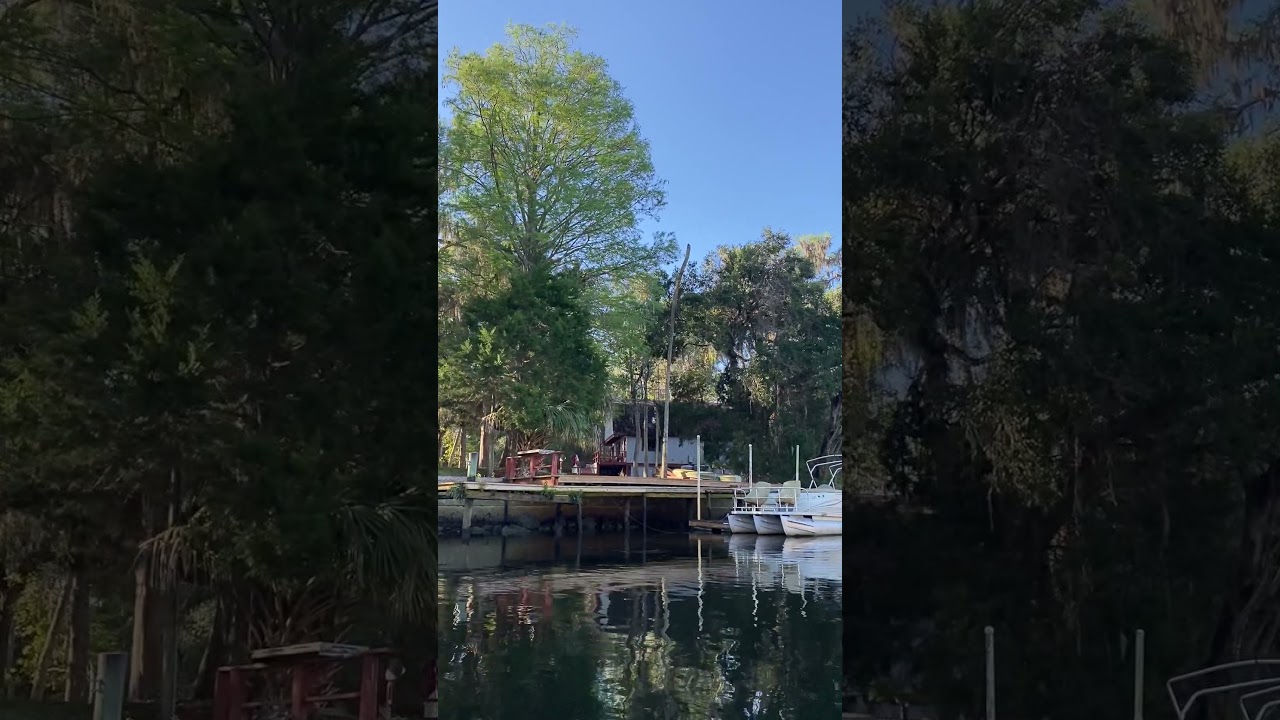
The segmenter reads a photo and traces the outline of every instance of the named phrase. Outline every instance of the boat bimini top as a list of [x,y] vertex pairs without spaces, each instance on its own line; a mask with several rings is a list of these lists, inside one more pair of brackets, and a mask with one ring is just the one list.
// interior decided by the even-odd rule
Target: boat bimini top
[[821,484],[834,486],[836,476],[842,472],[842,455],[835,454],[816,457],[805,462],[811,478],[809,488],[814,488]]

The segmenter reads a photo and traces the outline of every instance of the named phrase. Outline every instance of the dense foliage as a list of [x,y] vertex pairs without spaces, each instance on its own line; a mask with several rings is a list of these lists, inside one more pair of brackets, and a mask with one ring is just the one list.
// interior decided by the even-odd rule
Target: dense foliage
[[1280,652],[1280,449],[1277,445],[1277,262],[1280,258],[1273,138],[1234,140],[1235,116],[1202,94],[1191,53],[1135,10],[1086,0],[896,7],[885,21],[868,24],[849,39],[845,107],[845,360],[849,426],[868,429],[848,442],[849,465],[881,473],[900,498],[933,513],[859,520],[847,544],[851,557],[870,552],[871,537],[893,549],[893,566],[864,561],[847,612],[846,675],[855,686],[977,715],[982,703],[982,626],[997,628],[1000,715],[1110,717],[1128,708],[1134,630],[1147,630],[1148,715],[1170,712],[1160,686],[1170,675],[1216,662]]
[[[441,266],[439,296],[440,465],[460,468],[467,452],[478,451],[484,468],[497,473],[502,454],[537,447],[594,451],[606,416],[629,411],[642,447],[657,448],[667,391],[678,404],[716,406],[707,441],[709,453],[745,470],[748,442],[765,450],[763,468],[792,468],[791,446],[800,443],[808,454],[839,445],[837,304],[831,291],[833,265],[828,237],[791,238],[768,230],[760,240],[718,250],[683,277],[677,302],[677,273],[662,269],[674,258],[675,238],[663,232],[645,242],[637,230],[640,220],[656,217],[664,202],[663,189],[622,87],[608,75],[604,59],[575,50],[571,29],[509,26],[508,41],[482,53],[454,51],[447,62],[445,114],[441,121]],[[690,439],[697,429],[672,420],[672,432]]]
[[432,342],[430,314],[437,251],[427,237],[435,223],[436,141],[429,101],[436,59],[436,6],[422,0],[305,2],[79,3],[48,0],[9,4],[0,13],[0,295],[0,669],[10,689],[39,696],[56,681],[70,700],[86,699],[89,650],[131,650],[130,696],[171,706],[176,677],[184,694],[208,695],[213,667],[246,658],[250,648],[320,639],[392,643],[430,658],[435,614],[435,501],[428,496]]

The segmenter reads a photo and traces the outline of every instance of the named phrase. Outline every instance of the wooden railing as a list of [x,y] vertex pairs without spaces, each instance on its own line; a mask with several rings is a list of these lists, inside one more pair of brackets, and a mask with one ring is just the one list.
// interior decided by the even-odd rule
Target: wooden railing
[[561,452],[552,452],[547,454],[537,454],[505,458],[505,466],[504,479],[509,482],[530,482],[540,479],[544,479],[554,484],[556,479],[561,473]]
[[626,446],[622,444],[617,445],[610,445],[601,447],[595,454],[594,459],[597,465],[601,463],[623,463],[627,462],[626,451]]

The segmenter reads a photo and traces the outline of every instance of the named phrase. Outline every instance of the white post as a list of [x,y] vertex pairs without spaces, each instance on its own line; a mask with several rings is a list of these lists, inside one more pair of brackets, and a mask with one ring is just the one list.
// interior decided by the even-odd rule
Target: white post
[[748,447],[749,459],[748,478],[749,484],[749,488],[753,488],[753,447],[750,443]]
[[1134,703],[1133,714],[1134,720],[1143,720],[1143,686],[1145,658],[1145,630],[1137,629],[1135,637],[1135,666],[1134,689]]
[[92,720],[119,720],[123,715],[123,704],[125,699],[127,682],[128,653],[119,652],[99,653],[97,660],[96,682],[94,686]]
[[795,446],[796,453],[795,476],[795,480],[799,482],[799,475],[800,453],[800,445]]
[[696,445],[695,449],[696,461],[697,483],[696,488],[696,501],[697,509],[696,516],[699,521],[701,518],[701,450],[700,435],[696,435]]
[[994,629],[990,626],[984,627],[986,663],[986,720],[995,720],[995,682]]

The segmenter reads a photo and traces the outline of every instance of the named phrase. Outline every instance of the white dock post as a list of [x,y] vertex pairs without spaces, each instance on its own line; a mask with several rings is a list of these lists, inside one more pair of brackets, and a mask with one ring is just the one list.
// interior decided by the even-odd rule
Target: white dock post
[[118,720],[122,718],[127,679],[127,670],[129,654],[124,652],[98,653],[92,716],[94,720]]
[[753,448],[752,444],[749,444],[748,449],[748,459],[749,463],[748,470],[748,475],[749,489],[753,489]]
[[800,453],[800,445],[795,446],[796,453],[795,476],[794,480],[799,481],[799,475]]
[[986,720],[995,720],[996,716],[995,695],[995,680],[994,675],[995,671],[994,628],[988,625],[984,628],[985,642],[986,670]]
[[1139,628],[1135,634],[1135,665],[1134,688],[1134,701],[1133,714],[1134,720],[1143,720],[1143,705],[1145,653],[1145,631]]
[[701,510],[701,448],[700,435],[696,435],[695,446],[697,480],[696,491],[696,507],[697,505],[696,516],[697,520],[701,521],[702,517]]

